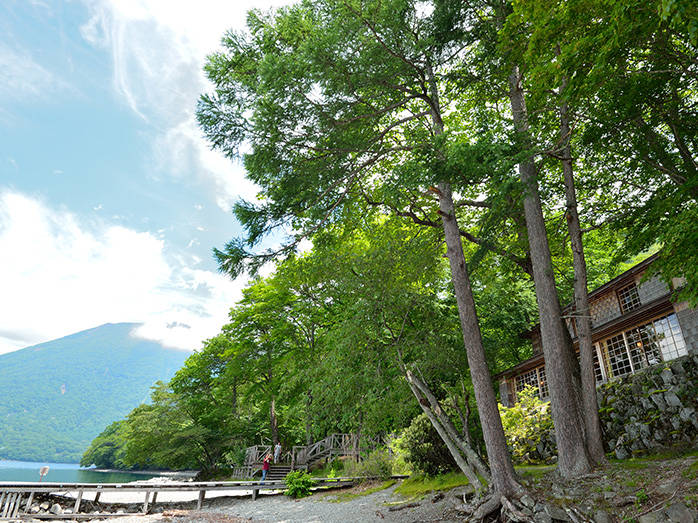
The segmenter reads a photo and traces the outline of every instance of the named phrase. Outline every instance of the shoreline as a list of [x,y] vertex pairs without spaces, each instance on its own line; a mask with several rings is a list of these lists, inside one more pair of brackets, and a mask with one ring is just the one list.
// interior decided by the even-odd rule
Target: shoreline
[[183,471],[167,471],[145,470],[131,470],[113,469],[91,468],[81,468],[78,470],[83,470],[104,473],[119,473],[139,475],[146,475],[169,478],[182,478],[193,479],[198,475],[200,471],[193,470]]

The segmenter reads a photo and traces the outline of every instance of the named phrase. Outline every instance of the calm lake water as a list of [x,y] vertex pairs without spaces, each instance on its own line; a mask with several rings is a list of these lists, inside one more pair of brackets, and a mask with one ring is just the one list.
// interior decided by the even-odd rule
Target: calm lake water
[[81,469],[78,464],[8,461],[0,460],[0,482],[37,482],[41,479],[39,472],[41,467],[48,466],[50,471],[43,477],[43,482],[60,483],[122,483],[149,479],[157,476],[148,474],[137,474],[117,472],[100,472],[89,469]]

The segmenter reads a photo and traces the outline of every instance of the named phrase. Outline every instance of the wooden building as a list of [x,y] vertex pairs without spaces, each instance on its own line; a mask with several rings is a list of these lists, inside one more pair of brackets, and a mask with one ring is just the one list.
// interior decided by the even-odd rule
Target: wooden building
[[[657,259],[655,254],[589,294],[590,311],[592,319],[592,338],[595,355],[594,359],[597,384],[640,370],[646,367],[690,354],[698,354],[698,309],[690,307],[688,302],[672,302],[674,292],[684,284],[683,279],[675,279],[670,288],[656,275],[643,280],[648,267]],[[533,346],[533,357],[495,376],[499,383],[501,402],[507,407],[516,403],[517,393],[527,385],[537,388],[541,399],[548,399],[548,388],[541,344],[539,325],[524,335],[530,338]],[[574,309],[571,305],[563,309],[569,331],[577,348],[578,342],[575,323],[573,319]]]

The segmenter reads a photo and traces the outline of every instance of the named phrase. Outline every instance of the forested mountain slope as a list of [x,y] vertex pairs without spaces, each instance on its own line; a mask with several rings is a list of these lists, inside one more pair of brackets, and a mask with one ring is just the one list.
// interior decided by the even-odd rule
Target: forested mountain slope
[[0,355],[0,459],[63,462],[78,462],[91,441],[110,423],[123,417],[139,404],[148,400],[150,388],[157,380],[169,380],[182,365],[189,353],[165,348],[156,343],[135,338],[130,333],[139,325],[131,323],[105,324],[105,325],[14,352]]

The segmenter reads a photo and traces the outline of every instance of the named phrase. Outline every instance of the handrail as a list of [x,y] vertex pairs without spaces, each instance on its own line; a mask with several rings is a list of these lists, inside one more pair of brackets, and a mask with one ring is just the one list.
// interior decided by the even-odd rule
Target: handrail
[[[292,468],[301,467],[306,467],[325,458],[330,458],[337,455],[346,456],[358,456],[360,448],[360,440],[359,435],[351,433],[334,433],[319,441],[307,446],[295,446],[289,451],[284,454],[282,461],[291,464]],[[269,445],[257,445],[259,446],[248,447],[246,454],[245,465],[251,466],[262,461],[264,455],[268,453],[272,453],[272,447]]]

